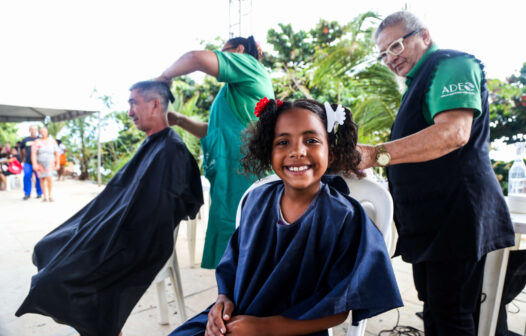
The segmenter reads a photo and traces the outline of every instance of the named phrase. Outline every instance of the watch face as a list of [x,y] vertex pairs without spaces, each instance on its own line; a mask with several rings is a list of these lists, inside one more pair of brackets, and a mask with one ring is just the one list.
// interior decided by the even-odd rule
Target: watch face
[[380,165],[383,166],[387,165],[390,161],[390,158],[388,154],[386,153],[380,153],[377,160]]

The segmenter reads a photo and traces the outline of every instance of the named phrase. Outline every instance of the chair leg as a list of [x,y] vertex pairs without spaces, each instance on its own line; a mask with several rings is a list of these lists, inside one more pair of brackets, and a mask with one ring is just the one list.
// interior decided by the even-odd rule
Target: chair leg
[[164,280],[156,283],[156,287],[158,303],[159,323],[159,324],[164,325],[168,324],[169,323],[168,316],[168,305],[165,292],[165,287]]
[[173,264],[170,268],[170,277],[174,288],[180,319],[181,317],[181,323],[185,322],[187,318],[185,305],[184,302],[184,297],[182,287],[182,282],[180,274],[178,262],[176,254],[174,250],[173,260]]
[[14,176],[12,175],[10,175],[6,177],[5,182],[5,189],[6,191],[10,191],[12,188],[13,180]]
[[479,317],[478,336],[494,335],[495,333],[502,293],[509,254],[509,249],[507,248],[493,251],[487,254],[484,271],[482,292],[486,294],[486,298],[481,304]]
[[349,327],[347,336],[361,336],[365,335],[366,325],[367,320],[363,320],[359,322],[358,326],[352,326],[352,316],[351,318],[351,322],[349,323]]
[[187,235],[189,252],[190,266],[192,269],[195,265],[195,256],[196,234],[196,224],[197,220],[195,219],[189,219],[187,222]]

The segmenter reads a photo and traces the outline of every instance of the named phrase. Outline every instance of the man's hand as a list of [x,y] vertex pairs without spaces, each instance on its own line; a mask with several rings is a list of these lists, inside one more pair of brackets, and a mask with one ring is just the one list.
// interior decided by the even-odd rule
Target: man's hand
[[375,146],[366,145],[358,144],[355,148],[360,152],[361,156],[361,160],[358,166],[359,171],[360,170],[364,170],[368,168],[376,166],[376,150]]
[[265,326],[265,318],[261,318],[252,316],[244,315],[239,315],[232,318],[227,323],[227,335],[240,336],[246,335],[257,336],[261,336],[265,335],[270,334],[268,326]]
[[219,336],[223,335],[227,333],[227,328],[224,321],[228,321],[231,319],[231,315],[234,309],[234,303],[225,295],[220,294],[216,302],[212,307],[208,315],[208,319],[206,327],[205,336]]
[[172,111],[168,111],[167,116],[168,122],[170,126],[181,126],[182,120],[182,114]]

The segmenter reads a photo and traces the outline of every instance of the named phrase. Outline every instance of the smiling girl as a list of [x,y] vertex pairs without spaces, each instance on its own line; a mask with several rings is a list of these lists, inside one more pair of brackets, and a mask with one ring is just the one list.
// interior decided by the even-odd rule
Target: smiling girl
[[327,329],[343,322],[351,309],[353,323],[402,305],[400,297],[382,235],[369,219],[358,202],[347,195],[349,191],[343,179],[337,176],[327,176],[325,173],[360,174],[356,168],[361,158],[356,150],[357,128],[348,109],[311,100],[298,100],[291,102],[262,99],[256,108],[256,115],[261,118],[249,129],[242,166],[247,174],[263,176],[272,169],[281,180],[266,183],[250,191],[242,201],[240,222],[216,271],[219,295],[215,304],[174,331],[171,335],[327,335]]

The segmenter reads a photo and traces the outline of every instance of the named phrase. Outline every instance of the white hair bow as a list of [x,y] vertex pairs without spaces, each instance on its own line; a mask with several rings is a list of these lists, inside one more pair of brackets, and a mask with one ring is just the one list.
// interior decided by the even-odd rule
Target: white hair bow
[[328,133],[331,133],[334,128],[335,124],[338,123],[339,125],[343,125],[346,118],[345,113],[345,109],[340,105],[337,106],[336,110],[333,110],[331,106],[328,102],[324,103],[327,119],[327,129]]

